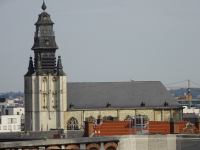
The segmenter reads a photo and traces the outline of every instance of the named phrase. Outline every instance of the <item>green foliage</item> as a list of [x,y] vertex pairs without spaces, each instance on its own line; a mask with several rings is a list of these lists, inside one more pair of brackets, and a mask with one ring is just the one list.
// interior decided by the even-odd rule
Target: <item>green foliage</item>
[[6,91],[6,94],[0,95],[0,98],[9,98],[10,97],[15,98],[19,96],[24,97],[24,93],[18,92],[13,92],[7,93]]

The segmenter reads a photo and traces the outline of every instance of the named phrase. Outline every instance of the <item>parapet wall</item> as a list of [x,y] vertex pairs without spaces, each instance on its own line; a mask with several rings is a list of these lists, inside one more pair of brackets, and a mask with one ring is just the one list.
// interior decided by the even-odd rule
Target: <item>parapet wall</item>
[[92,144],[94,148],[95,143],[98,147],[98,149],[105,150],[108,142],[111,143],[115,144],[115,147],[119,150],[195,150],[200,149],[199,140],[200,142],[200,135],[182,134],[157,134],[153,135],[126,135],[118,136],[96,137],[86,137],[78,138],[56,139],[52,139],[32,141],[27,141],[5,142],[0,142],[0,149],[20,149],[20,150],[25,148],[28,149],[32,147],[39,149],[50,148],[48,147],[59,149],[71,148],[82,149],[87,149]]
[[127,149],[136,150],[195,150],[200,149],[200,146],[198,141],[200,140],[200,135],[190,135],[192,134],[187,135],[183,135],[169,134],[163,135],[159,134],[161,135],[132,135],[120,136],[119,138],[118,149],[116,150],[123,150]]

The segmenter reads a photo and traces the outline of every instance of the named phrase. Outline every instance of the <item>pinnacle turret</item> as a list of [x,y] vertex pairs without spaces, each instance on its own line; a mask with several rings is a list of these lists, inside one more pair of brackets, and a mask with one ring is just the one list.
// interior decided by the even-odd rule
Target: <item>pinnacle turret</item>
[[61,60],[61,56],[58,56],[57,69],[57,75],[61,75],[61,76],[66,74],[63,72],[63,68]]
[[32,75],[34,73],[34,69],[33,64],[32,57],[30,56],[29,64],[28,71],[26,74],[26,76]]

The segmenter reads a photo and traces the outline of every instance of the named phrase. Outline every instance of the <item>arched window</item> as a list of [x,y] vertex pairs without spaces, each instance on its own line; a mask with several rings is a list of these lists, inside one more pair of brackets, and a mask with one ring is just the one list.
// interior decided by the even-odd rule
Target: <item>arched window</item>
[[116,150],[118,146],[115,142],[109,142],[105,144],[104,147],[105,150]]
[[76,118],[72,117],[68,120],[67,125],[67,130],[78,130],[79,128],[78,129],[79,124],[78,126],[78,120]]
[[46,91],[47,89],[47,77],[44,77],[42,83],[43,83],[42,88],[43,91]]

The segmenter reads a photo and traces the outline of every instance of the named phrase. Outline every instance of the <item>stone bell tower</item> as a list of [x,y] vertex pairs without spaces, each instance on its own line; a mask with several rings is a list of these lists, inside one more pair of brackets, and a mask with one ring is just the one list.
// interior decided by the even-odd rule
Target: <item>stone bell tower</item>
[[25,104],[25,130],[36,131],[46,131],[52,129],[64,128],[64,113],[67,109],[66,80],[66,75],[63,71],[61,60],[61,56],[58,56],[57,65],[56,64],[56,59],[55,54],[57,49],[58,49],[57,45],[55,41],[55,34],[53,30],[53,24],[54,24],[51,20],[50,15],[45,11],[46,7],[44,1],[42,6],[43,12],[39,15],[38,20],[35,24],[36,26],[36,30],[34,40],[34,44],[32,48],[34,52],[34,66],[33,63],[32,57],[30,57],[28,71],[24,77],[24,82]]

